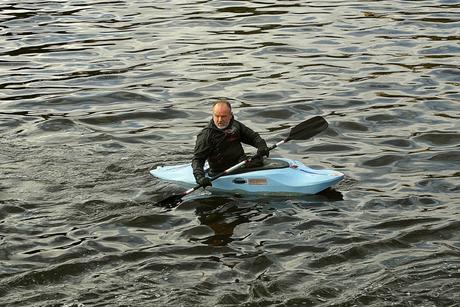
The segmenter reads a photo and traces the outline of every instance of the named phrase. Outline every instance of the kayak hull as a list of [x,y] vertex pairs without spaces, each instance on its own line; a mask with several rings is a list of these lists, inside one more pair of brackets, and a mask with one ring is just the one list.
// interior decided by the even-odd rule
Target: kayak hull
[[[299,195],[313,195],[335,185],[343,179],[344,174],[336,171],[324,169],[313,169],[306,166],[301,162],[283,158],[272,158],[268,164],[282,164],[282,167],[268,168],[260,168],[223,176],[218,178],[212,182],[212,187],[206,188],[213,193],[259,194],[280,195],[288,195],[292,194]],[[191,164],[183,164],[172,166],[160,166],[150,171],[151,175],[160,179],[179,184],[188,188],[196,186],[196,184]]]

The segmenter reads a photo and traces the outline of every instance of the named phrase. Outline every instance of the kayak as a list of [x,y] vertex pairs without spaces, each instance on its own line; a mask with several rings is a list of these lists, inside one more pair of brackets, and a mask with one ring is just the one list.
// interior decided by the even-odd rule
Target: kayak
[[[216,179],[212,183],[212,187],[207,188],[210,192],[217,193],[258,194],[270,194],[285,195],[296,194],[311,195],[316,194],[338,183],[344,178],[344,174],[333,170],[323,169],[313,169],[306,166],[299,161],[283,158],[264,159],[264,166],[253,168],[241,168]],[[197,184],[193,175],[193,171],[190,163],[170,166],[159,166],[149,172],[155,177],[169,182],[176,183],[188,188],[196,186]]]

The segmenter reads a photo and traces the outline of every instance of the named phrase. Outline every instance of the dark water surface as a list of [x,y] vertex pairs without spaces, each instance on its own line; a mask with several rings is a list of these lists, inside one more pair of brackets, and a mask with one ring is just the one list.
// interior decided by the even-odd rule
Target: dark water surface
[[[460,3],[456,1],[203,1],[4,1],[0,2],[0,171],[0,306],[460,306]],[[335,169],[346,174],[347,178],[328,194],[299,198],[257,198],[229,196],[211,197],[204,192],[194,193],[179,207],[170,211],[152,206],[157,201],[184,188],[154,179],[147,172],[157,165],[189,162],[197,132],[209,119],[210,102],[217,97],[228,97],[233,103],[235,116],[258,132],[271,144],[283,138],[287,128],[315,115],[324,115],[331,125],[326,132],[306,142],[291,142],[271,154],[301,160],[309,166]]]

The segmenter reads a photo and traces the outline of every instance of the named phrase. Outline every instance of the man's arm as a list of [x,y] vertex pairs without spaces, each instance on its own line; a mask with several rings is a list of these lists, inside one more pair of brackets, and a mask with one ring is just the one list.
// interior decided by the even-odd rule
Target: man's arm
[[209,154],[210,148],[208,144],[207,138],[207,134],[204,130],[198,134],[197,139],[195,145],[194,154],[192,160],[193,174],[196,180],[196,182],[200,182],[201,179],[205,177],[204,166],[206,160]]
[[258,150],[257,154],[268,157],[269,151],[266,143],[264,139],[262,139],[258,133],[254,131],[250,128],[241,123],[239,123],[241,128],[240,133],[241,141],[246,144],[250,145],[257,148]]

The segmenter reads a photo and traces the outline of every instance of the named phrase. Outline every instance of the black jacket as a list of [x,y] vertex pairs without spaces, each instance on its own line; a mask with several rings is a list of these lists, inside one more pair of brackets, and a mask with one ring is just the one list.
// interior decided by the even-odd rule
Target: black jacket
[[210,167],[213,174],[219,173],[231,167],[241,161],[245,159],[245,154],[241,143],[247,144],[258,148],[262,146],[266,146],[266,142],[261,138],[259,134],[255,132],[240,122],[232,118],[227,128],[221,130],[216,127],[212,119],[206,128],[205,128],[198,134],[196,142],[192,161],[193,173],[197,181],[201,178],[205,176],[203,167],[207,159]]

